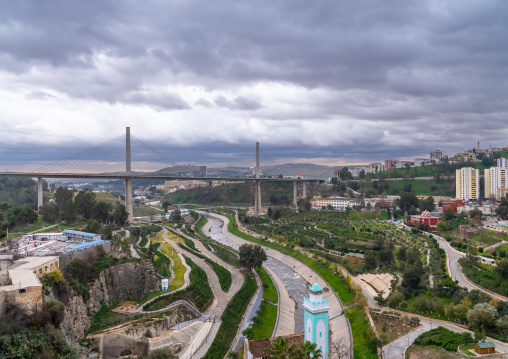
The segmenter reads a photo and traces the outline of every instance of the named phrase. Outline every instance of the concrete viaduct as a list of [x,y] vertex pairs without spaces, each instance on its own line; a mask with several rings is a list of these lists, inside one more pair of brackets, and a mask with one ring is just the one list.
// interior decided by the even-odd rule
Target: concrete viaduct
[[247,177],[194,177],[163,175],[144,175],[133,174],[131,168],[131,159],[130,128],[126,127],[126,142],[125,147],[126,151],[125,174],[76,173],[49,173],[27,172],[10,172],[0,173],[0,177],[29,177],[38,179],[37,187],[38,193],[38,209],[43,205],[43,178],[69,178],[80,179],[84,178],[97,179],[118,179],[125,180],[125,206],[129,216],[128,221],[133,222],[132,183],[133,179],[172,180],[176,180],[227,181],[236,180],[234,181],[255,182],[256,186],[255,197],[255,210],[256,214],[262,213],[261,194],[261,182],[277,181],[278,182],[293,182],[293,205],[296,206],[298,193],[298,183],[302,183],[302,194],[305,198],[307,194],[307,183],[320,181],[316,179],[271,178],[261,177],[260,163],[259,158],[259,142],[256,143],[256,174],[255,178]]

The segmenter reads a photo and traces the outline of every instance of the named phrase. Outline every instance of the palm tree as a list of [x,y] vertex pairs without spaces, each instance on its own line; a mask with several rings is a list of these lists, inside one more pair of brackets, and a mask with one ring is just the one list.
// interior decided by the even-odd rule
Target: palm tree
[[305,343],[300,344],[300,347],[297,352],[296,358],[299,359],[318,359],[322,357],[322,351],[321,349],[317,349],[317,345],[316,343],[312,343],[308,341],[303,342]]
[[295,358],[296,348],[295,344],[289,344],[288,340],[281,337],[278,337],[272,344],[271,348],[269,349],[270,355],[269,359],[291,359]]

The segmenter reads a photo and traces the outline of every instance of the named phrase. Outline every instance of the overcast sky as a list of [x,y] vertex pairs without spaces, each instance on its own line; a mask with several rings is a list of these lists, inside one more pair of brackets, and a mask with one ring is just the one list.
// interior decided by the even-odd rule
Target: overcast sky
[[292,162],[301,161],[337,165],[426,156],[434,148],[450,154],[475,146],[479,139],[482,147],[508,145],[508,1],[498,1],[424,1],[259,0],[255,1],[223,0],[128,1],[90,0],[16,1],[2,1],[0,15],[0,169],[7,162],[9,170],[17,169],[15,165],[56,160],[123,134],[129,125],[133,134],[177,162],[226,162],[236,153],[254,153],[255,142],[259,141],[263,150],[273,158]]

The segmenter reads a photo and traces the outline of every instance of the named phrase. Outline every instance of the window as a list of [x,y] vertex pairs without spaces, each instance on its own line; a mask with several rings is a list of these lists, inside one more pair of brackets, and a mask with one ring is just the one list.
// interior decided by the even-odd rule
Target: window
[[19,293],[26,293],[26,289],[21,289],[20,288]]
[[318,333],[320,334],[320,339],[322,336],[322,332]]
[[308,331],[310,334],[310,330],[311,330],[309,326]]

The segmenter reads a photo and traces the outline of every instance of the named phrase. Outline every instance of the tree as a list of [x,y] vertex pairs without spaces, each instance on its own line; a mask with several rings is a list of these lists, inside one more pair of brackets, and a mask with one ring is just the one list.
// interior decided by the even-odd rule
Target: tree
[[54,223],[58,221],[58,209],[56,203],[47,204],[45,203],[40,207],[39,212],[43,220],[44,221],[50,223]]
[[375,254],[371,251],[370,251],[365,254],[365,269],[368,270],[372,270],[376,269],[377,265],[377,258]]
[[430,212],[431,211],[435,208],[435,202],[433,197],[431,196],[430,196],[425,199],[422,199],[419,204],[420,211],[421,210],[426,210]]
[[496,323],[496,327],[497,327],[499,331],[505,335],[508,331],[508,316],[504,316],[497,319]]
[[75,207],[73,201],[72,203],[72,199],[68,199],[65,204],[61,212],[61,219],[67,223],[69,226],[76,218]]
[[348,167],[343,167],[340,171],[339,176],[342,181],[349,180],[353,179],[353,177],[351,173],[348,169]]
[[162,205],[163,208],[165,213],[167,212],[169,206],[170,207],[172,206],[172,204],[169,200],[165,200]]
[[250,244],[244,244],[239,248],[240,259],[240,263],[250,271],[256,267],[260,267],[267,258],[266,252],[260,245]]
[[294,357],[296,353],[297,349],[295,344],[289,344],[288,340],[281,337],[278,337],[272,344],[271,348],[269,350],[270,355],[269,358],[272,359],[290,359]]
[[304,341],[306,342],[300,344],[299,348],[298,348],[295,356],[295,359],[318,359],[322,357],[322,350],[317,348],[317,344],[316,343],[312,343],[308,341]]
[[477,251],[476,247],[470,247],[468,254],[466,255],[466,259],[469,267],[473,268],[474,267],[478,265],[479,259],[477,255]]
[[171,216],[170,217],[173,222],[178,223],[182,221],[181,211],[179,209],[175,209],[171,214]]
[[487,303],[480,303],[475,305],[472,309],[467,312],[467,316],[468,324],[471,329],[478,330],[484,332],[495,324],[495,320],[497,316],[497,311],[494,307]]
[[45,282],[49,285],[58,284],[63,277],[62,271],[61,273],[60,269],[57,268],[55,269],[44,276],[45,280],[44,282]]
[[70,200],[72,201],[73,193],[72,191],[66,188],[60,187],[55,191],[55,193],[54,197],[57,209],[57,215],[58,219],[62,219],[62,214],[63,208],[69,199]]
[[500,275],[504,278],[508,278],[508,259],[503,259],[497,263],[496,267],[494,267],[494,270]]
[[446,222],[447,221],[441,221],[436,224],[436,230],[440,233],[442,233],[448,231],[448,226]]
[[476,208],[469,212],[469,216],[470,218],[475,220],[476,221],[480,221],[483,213],[482,212],[480,209]]
[[100,202],[97,202],[93,209],[91,218],[98,222],[103,224],[109,222],[110,220],[110,212],[112,208],[111,204],[103,201],[98,201]]
[[443,211],[443,219],[446,221],[451,221],[456,218],[455,213],[454,215],[453,211],[449,208]]
[[401,192],[398,199],[397,200],[397,204],[401,210],[406,211],[410,211],[411,213],[411,207],[418,207],[419,203],[419,201],[416,195],[412,192]]
[[404,294],[397,290],[393,291],[388,298],[388,305],[392,308],[397,308],[404,299]]
[[112,216],[113,220],[116,225],[122,226],[127,222],[129,214],[127,212],[124,204],[120,203],[118,203],[115,208]]
[[86,220],[90,219],[92,217],[92,213],[96,204],[96,197],[95,193],[91,191],[86,187],[83,191],[81,191],[76,195],[75,200],[76,212],[80,215]]
[[87,222],[87,232],[92,233],[100,234],[102,228],[100,223],[98,221],[91,219]]

